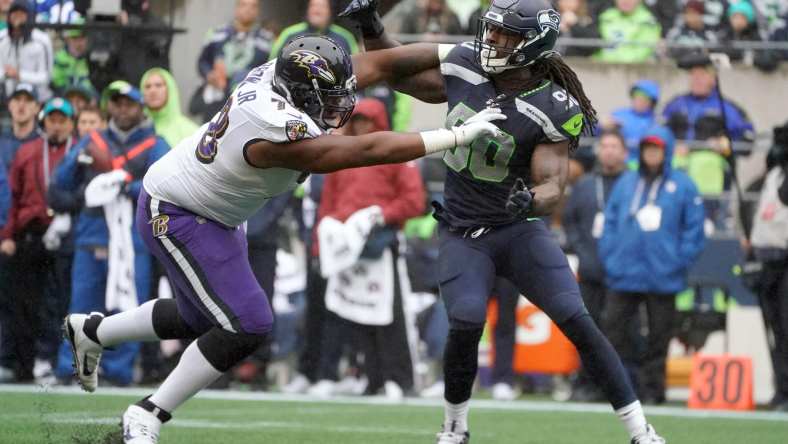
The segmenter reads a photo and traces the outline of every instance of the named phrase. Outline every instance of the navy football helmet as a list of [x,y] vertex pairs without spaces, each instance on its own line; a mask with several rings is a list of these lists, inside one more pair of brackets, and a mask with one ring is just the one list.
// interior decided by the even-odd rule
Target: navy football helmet
[[290,104],[309,115],[322,129],[342,127],[349,119],[355,106],[356,81],[350,57],[341,46],[329,38],[321,36],[303,36],[292,40],[283,47],[276,60],[274,80],[274,87],[277,92],[288,100]]
[[559,34],[560,16],[552,7],[548,0],[492,0],[490,6],[480,19],[475,45],[477,60],[487,73],[499,73],[509,69],[528,66],[539,59],[551,55]]

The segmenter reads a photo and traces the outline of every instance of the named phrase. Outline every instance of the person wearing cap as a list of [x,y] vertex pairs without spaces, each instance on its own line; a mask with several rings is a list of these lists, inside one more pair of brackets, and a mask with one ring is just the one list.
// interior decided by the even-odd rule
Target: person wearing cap
[[11,118],[11,132],[0,136],[0,162],[7,168],[9,168],[20,146],[24,143],[31,140],[37,136],[36,131],[36,115],[39,111],[38,95],[36,90],[32,85],[24,83],[20,83],[16,87],[9,98],[8,103],[8,108]]
[[[107,129],[92,132],[81,140],[65,158],[55,171],[52,187],[62,192],[72,193],[96,181],[101,181],[117,192],[115,199],[130,198],[134,203],[140,191],[143,176],[151,165],[169,151],[167,143],[156,135],[151,120],[144,115],[142,94],[128,82],[117,81],[110,84],[104,93],[102,102],[107,106],[110,117]],[[110,257],[110,229],[105,218],[106,205],[92,207],[82,206],[76,219],[74,243],[75,248],[72,278],[70,311],[95,311],[106,312],[107,283]],[[127,343],[104,355],[101,364],[105,375],[115,383],[125,385],[131,383],[134,360],[139,350],[139,343]],[[132,224],[131,233],[134,260],[130,270],[133,274],[138,304],[148,300],[151,287],[151,258],[138,234],[137,228]],[[57,378],[68,378],[71,374],[71,350],[65,342],[60,346],[58,363],[55,371]]]
[[74,84],[64,89],[63,93],[63,97],[69,101],[74,109],[76,116],[86,107],[91,105],[96,106],[98,101],[98,95],[90,83],[86,83],[84,84]]
[[625,173],[614,186],[604,211],[604,226],[599,245],[599,256],[602,260],[610,293],[607,299],[605,318],[606,332],[612,344],[619,352],[629,350],[637,339],[631,336],[632,329],[628,324],[637,318],[640,306],[645,304],[648,315],[647,349],[640,363],[628,362],[630,368],[636,368],[640,400],[645,403],[660,404],[665,401],[665,364],[675,316],[675,295],[687,288],[687,272],[702,251],[705,242],[703,201],[693,181],[684,173],[673,168],[671,164],[675,141],[669,129],[656,125],[645,134],[640,143],[640,164],[638,170]]
[[[731,139],[735,141],[747,140],[753,138],[754,129],[745,111],[729,99],[721,99],[717,89],[716,69],[708,55],[701,53],[693,53],[679,60],[679,66],[688,71],[689,91],[670,100],[662,111],[662,116],[664,121],[678,139],[683,140],[696,140],[696,125],[699,119],[705,116],[725,116],[727,129]],[[722,111],[723,105],[725,110],[724,115]]]
[[359,50],[357,41],[354,35],[349,31],[343,27],[333,23],[332,2],[329,0],[309,0],[304,21],[285,28],[279,35],[273,44],[269,56],[269,60],[275,59],[284,45],[299,36],[317,34],[326,36],[330,38],[343,48],[349,54],[356,54]]
[[140,88],[143,94],[147,114],[152,118],[157,134],[164,138],[171,147],[175,147],[179,142],[193,133],[199,128],[196,124],[181,112],[179,90],[177,84],[170,72],[162,68],[152,68],[143,75]]
[[[656,120],[655,109],[660,97],[660,85],[651,80],[643,79],[634,83],[630,89],[631,106],[614,110],[611,116],[611,123],[618,128],[625,141],[629,152],[627,162],[631,168],[636,168],[639,157],[639,144],[642,137],[647,130],[655,124]],[[605,127],[613,126],[609,124]]]
[[[727,13],[728,25],[719,32],[719,40],[724,43],[728,44],[735,42],[754,42],[763,41],[764,37],[759,30],[754,7],[748,0],[740,0],[729,5]],[[745,50],[731,47],[729,44],[723,51],[728,54],[732,61],[742,61],[750,65],[754,60],[754,54],[753,50]]]
[[48,34],[38,29],[33,29],[34,19],[34,12],[33,5],[27,0],[14,0],[10,7],[8,15],[8,28],[0,32],[0,81],[4,84],[6,97],[10,96],[18,83],[28,83],[35,86],[41,99],[46,100],[52,95],[49,87],[53,64],[53,56],[52,43]]
[[[66,100],[56,97],[46,103],[41,113],[43,132],[36,138],[22,145],[9,170],[9,181],[12,193],[11,206],[6,223],[0,232],[0,253],[11,258],[7,264],[9,276],[14,276],[9,285],[7,297],[12,304],[12,323],[6,331],[13,335],[13,348],[10,353],[16,365],[16,381],[27,381],[33,378],[35,361],[35,377],[40,378],[51,374],[59,338],[58,326],[60,318],[64,316],[67,303],[63,289],[49,289],[48,282],[54,282],[55,260],[53,253],[44,249],[43,236],[52,220],[53,213],[48,203],[47,190],[55,169],[72,145],[73,123],[73,110]],[[47,307],[55,309],[53,314]]]
[[[90,79],[90,71],[87,57],[88,53],[88,40],[82,29],[70,29],[63,32],[65,45],[54,55],[54,65],[52,75],[52,85],[58,93],[66,95],[66,89],[73,86],[79,86],[83,88],[93,88]],[[79,18],[71,24],[80,25],[84,24],[84,19]]]
[[615,5],[604,12],[599,17],[599,32],[602,39],[611,44],[607,47],[599,50],[594,56],[595,60],[611,63],[641,63],[651,60],[654,56],[656,47],[661,37],[661,26],[653,15],[641,0],[616,0]]
[[[367,246],[377,246],[377,254],[373,253],[370,257],[382,261],[384,250],[392,251],[396,261],[396,234],[408,219],[422,215],[425,210],[425,193],[420,173],[414,162],[404,164],[393,164],[343,170],[326,176],[318,212],[318,225],[329,217],[345,224],[355,213],[373,208],[379,219],[378,229],[367,239]],[[392,319],[388,324],[367,323],[355,318],[348,318],[346,313],[330,303],[331,299],[326,294],[326,306],[342,319],[332,324],[328,320],[323,327],[324,336],[332,334],[337,322],[349,324],[350,328],[365,356],[364,371],[369,381],[365,392],[372,395],[385,388],[387,396],[400,396],[414,387],[412,363],[407,337],[401,287],[395,284],[389,309],[393,310]],[[385,107],[381,101],[367,98],[359,101],[348,124],[347,133],[357,136],[377,131],[389,131],[389,124]],[[319,379],[336,377],[336,368],[323,368]],[[332,283],[342,281],[339,275],[329,276],[328,288],[342,289],[341,284],[333,288]],[[384,265],[393,267],[395,275],[406,272],[392,263]]]
[[679,48],[671,48],[667,51],[671,57],[675,59],[679,59],[694,51],[709,45],[716,45],[718,41],[717,35],[712,29],[708,27],[704,21],[705,7],[704,2],[699,0],[689,0],[684,5],[682,17],[670,31],[666,34],[666,41],[673,44],[677,44],[687,46]]

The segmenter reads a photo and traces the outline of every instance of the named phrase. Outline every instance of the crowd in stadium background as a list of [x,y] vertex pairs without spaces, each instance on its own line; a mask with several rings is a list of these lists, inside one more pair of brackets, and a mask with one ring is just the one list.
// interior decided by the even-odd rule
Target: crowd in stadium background
[[[788,410],[788,127],[761,128],[738,103],[719,99],[718,66],[708,52],[723,52],[738,67],[748,64],[770,74],[788,59],[788,1],[720,1],[558,0],[554,5],[561,14],[562,53],[608,63],[676,63],[687,72],[686,94],[671,98],[662,95],[660,84],[646,78],[625,86],[632,100],[601,119],[597,139],[583,142],[571,160],[571,185],[562,211],[552,216],[551,225],[566,251],[577,258],[577,272],[586,306],[622,356],[645,404],[665,402],[665,363],[671,338],[680,337],[679,326],[700,307],[701,290],[687,299],[687,275],[716,232],[735,232],[739,238],[730,254],[762,263],[761,275],[746,279],[764,313],[775,378],[774,409]],[[133,229],[127,244],[112,238],[124,227],[108,226],[101,208],[85,197],[89,173],[125,167],[133,177],[127,192],[154,161],[218,113],[231,89],[253,68],[275,58],[282,45],[295,36],[312,33],[328,35],[351,54],[361,50],[355,32],[332,22],[341,2],[310,0],[302,23],[261,23],[258,0],[236,0],[232,23],[215,23],[195,64],[202,83],[196,91],[181,91],[170,72],[170,32],[119,32],[97,37],[87,1],[0,0],[0,101],[3,117],[0,163],[0,382],[71,383],[71,353],[59,335],[65,313],[123,310],[129,299],[105,300],[106,287],[124,278],[107,272],[114,248],[134,247],[131,292],[140,304],[152,297],[172,297],[160,266],[149,256]],[[274,340],[214,385],[219,388],[249,383],[253,388],[319,395],[366,394],[442,396],[441,381],[434,381],[449,326],[438,296],[436,224],[428,203],[441,199],[442,159],[428,158],[416,164],[368,168],[312,177],[292,195],[278,197],[246,223],[251,263],[277,314]],[[326,217],[346,224],[373,205],[382,208],[383,223],[367,238],[362,255],[373,263],[387,257],[395,274],[383,321],[372,321],[337,300],[337,273],[329,274],[331,259],[322,248],[318,226]],[[492,295],[497,302],[494,356],[487,382],[495,399],[514,399],[520,390],[553,390],[552,380],[536,374],[525,378],[513,370],[517,290],[501,278]],[[389,32],[437,42],[448,34],[474,36],[485,0],[464,24],[446,0],[406,0],[396,3],[384,19]],[[102,379],[118,386],[159,383],[176,362],[184,344],[169,341],[162,344],[126,344],[104,354]],[[409,129],[412,100],[382,85],[365,90],[348,125],[339,131],[356,135],[374,131]],[[773,134],[766,163],[746,190],[755,196],[739,203],[726,198],[737,191],[736,162],[752,154],[756,132]],[[166,27],[146,0],[123,0],[118,26]],[[637,186],[645,154],[657,149],[665,168],[659,200]],[[634,219],[629,203],[641,198],[660,207],[663,223],[654,230]],[[593,381],[582,370],[570,379],[572,400],[603,400]],[[696,199],[703,199],[704,215],[683,211]],[[689,349],[700,349],[710,329],[699,340],[681,339]],[[40,25],[54,23],[88,26],[58,31]],[[189,94],[187,110],[181,107],[180,94]],[[121,156],[101,154],[102,145]],[[639,304],[646,306],[642,329]],[[660,232],[644,241],[643,232]]]

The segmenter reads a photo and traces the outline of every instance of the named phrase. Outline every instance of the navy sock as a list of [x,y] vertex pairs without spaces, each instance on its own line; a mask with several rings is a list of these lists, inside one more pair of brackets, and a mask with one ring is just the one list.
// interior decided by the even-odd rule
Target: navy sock
[[470,399],[474,380],[478,369],[478,345],[484,329],[479,327],[471,329],[451,329],[449,335],[444,354],[444,379],[445,387],[444,396],[447,401],[453,404],[460,404]]

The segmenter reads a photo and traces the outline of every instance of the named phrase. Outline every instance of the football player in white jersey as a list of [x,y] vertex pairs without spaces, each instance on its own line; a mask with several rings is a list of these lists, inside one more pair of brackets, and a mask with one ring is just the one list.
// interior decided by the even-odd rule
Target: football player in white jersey
[[[325,131],[342,126],[351,115],[355,102],[356,79],[350,57],[329,38],[309,36],[292,40],[282,50],[276,61],[254,69],[229,97],[223,109],[210,121],[152,166],[146,174],[138,202],[136,225],[149,249],[162,262],[175,289],[176,298],[150,301],[135,309],[105,317],[99,313],[67,315],[64,324],[64,332],[72,347],[76,374],[83,389],[92,392],[97,388],[97,368],[103,348],[127,341],[152,341],[196,338],[184,352],[176,368],[152,395],[128,407],[122,418],[124,443],[143,444],[157,443],[161,424],[170,419],[172,411],[262,345],[274,322],[267,297],[258,284],[248,262],[246,240],[242,223],[273,196],[290,191],[310,172],[324,173],[351,167],[408,161],[431,153],[468,145],[477,137],[497,134],[498,128],[490,122],[506,118],[496,109],[486,109],[457,127],[417,133],[380,132],[357,137],[330,135]],[[384,63],[364,63],[364,56],[354,61],[364,72],[365,83],[384,80],[396,81],[411,74],[408,70],[386,71]]]

